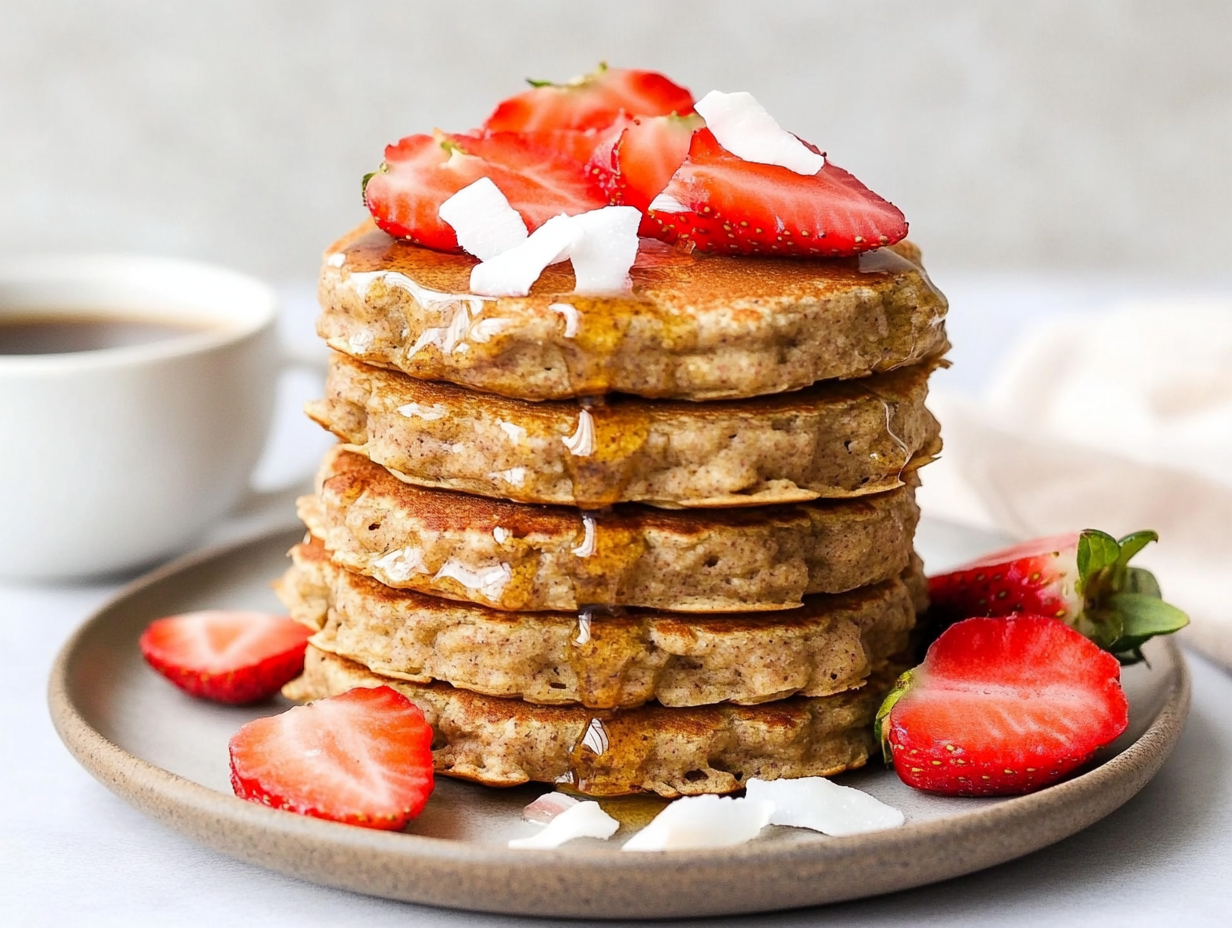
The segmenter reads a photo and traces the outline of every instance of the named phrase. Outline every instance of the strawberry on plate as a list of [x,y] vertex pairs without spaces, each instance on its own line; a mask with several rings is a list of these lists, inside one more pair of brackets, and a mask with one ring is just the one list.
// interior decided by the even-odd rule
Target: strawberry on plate
[[929,620],[944,625],[973,616],[1024,613],[1044,615],[1063,621],[1129,664],[1142,659],[1141,646],[1153,636],[1174,632],[1189,623],[1185,613],[1162,600],[1158,583],[1151,573],[1128,563],[1146,545],[1159,539],[1154,531],[1139,531],[1118,540],[1104,532],[1090,529],[1030,541],[990,554],[929,579]]
[[876,732],[886,758],[904,782],[918,789],[952,795],[974,796],[1025,793],[1047,786],[1076,769],[1123,732],[1128,725],[1128,703],[1120,684],[1120,665],[1116,658],[1065,624],[1047,616],[969,618],[950,627],[931,645],[922,664],[902,675],[877,714]]
[[488,131],[581,130],[601,129],[611,125],[622,111],[630,116],[649,115],[687,114],[693,112],[693,98],[691,93],[657,72],[631,69],[612,69],[602,62],[596,71],[562,84],[543,81],[530,81],[532,89],[502,101],[483,124]]
[[572,215],[607,206],[607,196],[586,172],[584,165],[540,147],[516,133],[497,132],[481,135],[452,134],[412,135],[386,148],[384,161],[378,170],[364,178],[363,198],[377,225],[391,235],[442,251],[458,251],[458,243],[453,228],[439,217],[440,204],[481,177],[489,177],[523,219],[531,231],[559,213]]
[[194,696],[230,704],[243,704],[269,697],[302,671],[307,639],[313,634],[310,629],[284,616],[259,612],[227,610],[208,610],[162,618],[150,624],[139,639],[140,650],[150,665],[177,686]]
[[687,158],[650,206],[648,214],[659,228],[655,236],[669,242],[687,238],[697,250],[727,254],[830,257],[854,255],[899,241],[907,235],[907,223],[901,211],[860,183],[856,178],[827,161],[818,173],[805,176],[783,166],[746,161],[725,150],[707,128],[693,134]]
[[433,789],[432,731],[420,710],[408,699],[388,686],[359,688],[245,724],[229,741],[233,792],[242,799],[301,814],[376,829],[399,830],[422,811]]

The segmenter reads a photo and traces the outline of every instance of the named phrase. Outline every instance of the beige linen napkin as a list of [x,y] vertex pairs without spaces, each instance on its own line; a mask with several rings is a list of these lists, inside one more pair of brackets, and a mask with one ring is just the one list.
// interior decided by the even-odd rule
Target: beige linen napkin
[[1134,561],[1156,573],[1166,599],[1190,613],[1192,625],[1181,633],[1189,643],[1232,670],[1232,303],[1188,302],[1131,305],[1114,313],[1051,321],[1018,347],[983,399],[975,400],[940,393],[929,404],[943,424],[944,459],[923,472],[922,508],[931,514],[997,529],[1020,539],[1085,528],[1099,528],[1117,536],[1152,527],[1161,537]]

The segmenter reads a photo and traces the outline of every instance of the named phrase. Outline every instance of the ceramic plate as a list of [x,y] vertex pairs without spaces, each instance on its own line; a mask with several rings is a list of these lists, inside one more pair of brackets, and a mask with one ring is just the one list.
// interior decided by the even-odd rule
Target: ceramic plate
[[[1085,828],[1126,802],[1157,772],[1179,736],[1189,704],[1189,679],[1181,654],[1169,640],[1155,640],[1148,649],[1151,664],[1128,668],[1124,678],[1131,705],[1130,728],[1097,765],[1071,780],[1032,795],[1008,799],[949,799],[913,792],[878,764],[839,778],[905,811],[908,823],[900,829],[840,839],[784,827],[767,828],[757,840],[732,849],[645,854],[619,852],[623,839],[658,809],[655,800],[617,800],[605,805],[625,824],[611,841],[578,840],[556,851],[511,851],[505,843],[538,827],[521,822],[521,809],[546,786],[496,790],[442,778],[424,814],[404,833],[376,832],[293,815],[235,799],[229,788],[227,740],[243,722],[284,709],[280,701],[239,709],[198,702],[182,694],[144,665],[137,648],[138,635],[149,621],[165,614],[215,607],[279,609],[268,584],[284,569],[284,554],[302,532],[287,532],[189,557],[133,583],[83,625],[60,653],[49,685],[54,724],[74,756],[107,787],[157,820],[228,855],[315,882],[383,897],[458,908],[544,916],[639,918],[732,914],[804,906],[874,895],[955,877],[1027,854]],[[926,520],[917,542],[933,570],[994,547],[998,539]]]

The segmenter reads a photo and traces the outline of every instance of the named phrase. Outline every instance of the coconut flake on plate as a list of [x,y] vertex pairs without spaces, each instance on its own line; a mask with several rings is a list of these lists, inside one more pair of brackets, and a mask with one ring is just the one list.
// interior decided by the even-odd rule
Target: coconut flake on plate
[[596,801],[582,801],[570,806],[552,817],[540,832],[529,837],[509,840],[507,845],[511,848],[549,849],[556,848],[573,839],[583,837],[609,839],[619,828],[618,821],[605,813]]
[[564,260],[583,233],[571,217],[563,213],[548,220],[524,241],[514,247],[476,265],[471,271],[470,288],[474,293],[489,296],[527,296],[531,286],[547,266]]
[[484,176],[446,199],[437,210],[440,218],[454,229],[460,247],[485,262],[515,247],[527,239],[528,233],[523,219],[491,179]]
[[842,786],[822,777],[769,780],[751,779],[746,782],[746,798],[763,801],[772,804],[771,824],[806,828],[837,837],[899,827],[905,822],[903,813],[858,789]]
[[712,91],[695,104],[696,111],[703,116],[709,129],[723,148],[746,161],[782,166],[802,175],[815,175],[825,164],[824,156],[812,150],[793,134],[782,129],[770,114],[747,92],[726,93],[718,91]]
[[526,821],[545,825],[558,815],[582,801],[561,791],[556,791],[543,794],[525,807],[523,811],[523,818]]
[[675,800],[622,846],[622,851],[660,851],[684,849],[718,848],[741,844],[755,837],[770,820],[774,807],[772,803],[759,799],[723,797],[707,794],[696,796],[688,796]]

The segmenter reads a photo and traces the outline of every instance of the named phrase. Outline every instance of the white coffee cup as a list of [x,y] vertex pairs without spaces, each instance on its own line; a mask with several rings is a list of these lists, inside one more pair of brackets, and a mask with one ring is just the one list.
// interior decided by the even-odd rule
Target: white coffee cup
[[183,333],[127,346],[58,353],[0,354],[0,577],[30,579],[87,577],[139,566],[181,550],[244,496],[269,428],[280,361],[275,328],[277,304],[272,288],[240,273],[189,261],[135,256],[65,256],[0,260],[0,340],[22,322],[70,317],[107,323],[136,322],[187,327]]

